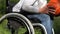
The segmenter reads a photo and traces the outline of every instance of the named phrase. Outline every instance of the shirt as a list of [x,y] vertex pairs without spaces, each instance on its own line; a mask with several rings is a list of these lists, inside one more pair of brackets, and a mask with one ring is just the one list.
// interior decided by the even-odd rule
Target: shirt
[[59,15],[60,13],[60,2],[59,4],[58,0],[50,0],[47,6],[53,6],[54,9],[55,7],[55,15]]
[[[13,12],[19,12],[22,7],[22,9],[29,12],[35,12],[35,13],[38,13],[39,12],[38,10],[39,10],[39,8],[43,8],[47,4],[47,1],[46,0],[21,0],[13,7],[13,10],[12,10]],[[32,6],[33,3],[35,4]],[[36,2],[35,1],[36,1]],[[34,2],[35,2],[35,3]]]

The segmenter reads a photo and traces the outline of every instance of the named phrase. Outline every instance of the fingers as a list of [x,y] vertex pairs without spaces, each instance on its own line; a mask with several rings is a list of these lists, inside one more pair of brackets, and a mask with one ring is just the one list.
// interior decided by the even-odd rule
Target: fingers
[[48,12],[52,14],[55,14],[55,9],[51,9],[53,8],[47,10],[50,10]]
[[50,12],[55,12],[55,10],[53,9],[49,9]]

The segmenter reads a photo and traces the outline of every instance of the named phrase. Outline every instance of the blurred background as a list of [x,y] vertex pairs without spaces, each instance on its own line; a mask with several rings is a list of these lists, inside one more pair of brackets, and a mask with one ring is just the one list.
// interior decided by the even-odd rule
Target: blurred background
[[[60,34],[60,16],[58,17],[54,17],[54,24],[53,22],[55,31],[56,34]],[[0,17],[4,15],[6,11],[6,0],[0,0]],[[16,3],[20,0],[11,0],[11,3],[14,3],[12,2]],[[50,0],[48,0],[48,1],[49,1]]]

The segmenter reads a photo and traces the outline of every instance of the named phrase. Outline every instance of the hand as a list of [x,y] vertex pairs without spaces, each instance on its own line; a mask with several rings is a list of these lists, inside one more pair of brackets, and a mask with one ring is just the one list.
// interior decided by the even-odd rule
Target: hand
[[49,7],[45,6],[44,7],[39,9],[39,13],[43,13],[48,14],[48,8]]
[[51,11],[48,12],[52,14],[55,15],[55,12]]
[[52,14],[55,14],[55,9],[52,7],[48,7],[49,9],[48,8],[49,11],[48,12]]

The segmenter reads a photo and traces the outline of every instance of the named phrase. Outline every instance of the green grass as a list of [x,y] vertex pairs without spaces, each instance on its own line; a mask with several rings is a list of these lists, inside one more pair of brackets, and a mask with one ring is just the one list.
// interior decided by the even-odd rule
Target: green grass
[[56,34],[60,34],[60,17],[55,17],[54,22],[54,26],[55,32]]
[[6,27],[7,23],[7,20],[4,20],[0,25],[0,34],[10,34],[9,28],[8,30]]

